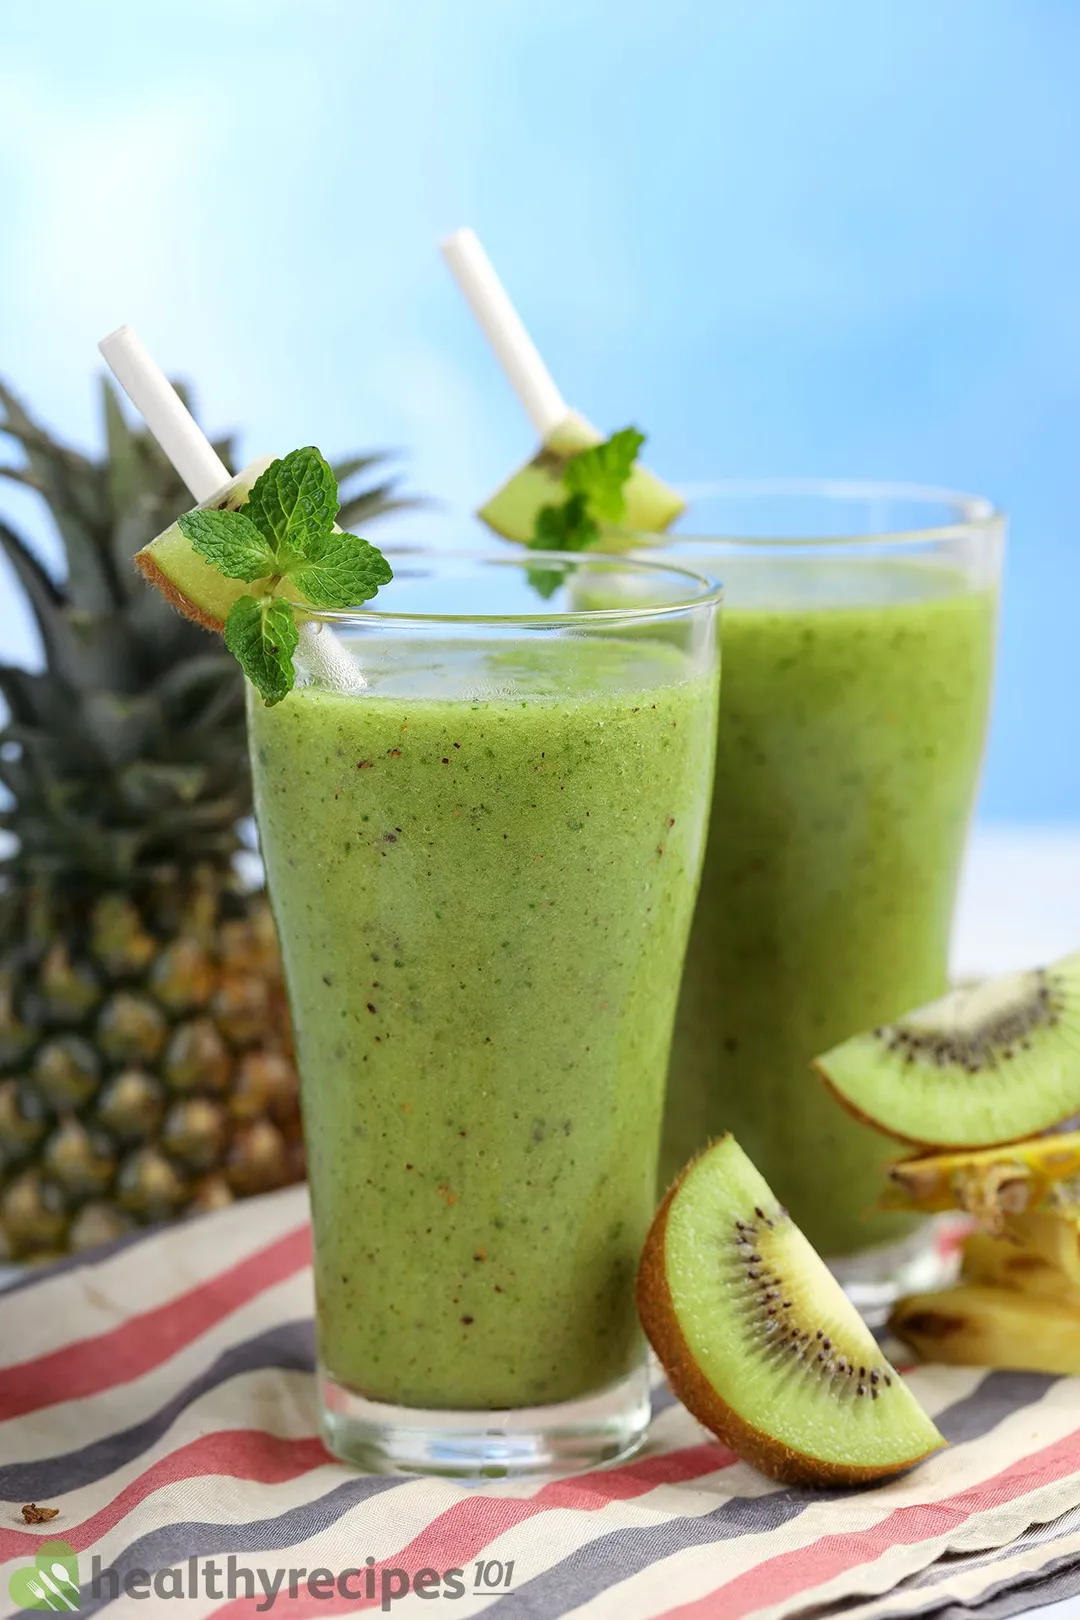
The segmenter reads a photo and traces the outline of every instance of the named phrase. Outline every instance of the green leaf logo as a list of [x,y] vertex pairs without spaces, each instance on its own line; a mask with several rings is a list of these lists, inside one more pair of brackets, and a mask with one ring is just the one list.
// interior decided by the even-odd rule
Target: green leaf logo
[[38,1546],[32,1566],[16,1570],[9,1579],[9,1596],[22,1609],[58,1613],[70,1613],[78,1610],[80,1605],[79,1576],[76,1553],[70,1544],[63,1540],[49,1540]]

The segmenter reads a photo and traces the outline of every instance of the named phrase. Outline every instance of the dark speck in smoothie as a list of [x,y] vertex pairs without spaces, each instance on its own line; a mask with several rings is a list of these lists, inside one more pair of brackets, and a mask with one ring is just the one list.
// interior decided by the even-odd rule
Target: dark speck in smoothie
[[367,1005],[367,1009],[371,1014],[375,1014],[377,1010],[374,1004],[368,1001]]
[[462,1315],[461,1320],[462,1324],[467,1326],[472,1325],[475,1319],[472,1315]]
[[326,974],[322,974],[322,982],[328,987],[332,987],[333,981],[330,975]]
[[362,759],[357,762],[357,769],[360,770],[373,768],[373,761],[370,759]]

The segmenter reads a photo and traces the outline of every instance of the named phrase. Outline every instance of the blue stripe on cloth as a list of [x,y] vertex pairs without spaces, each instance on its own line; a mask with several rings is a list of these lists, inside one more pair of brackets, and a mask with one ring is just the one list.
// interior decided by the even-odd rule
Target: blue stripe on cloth
[[44,1500],[91,1484],[130,1462],[154,1445],[188,1406],[213,1388],[242,1374],[271,1369],[314,1373],[314,1337],[311,1319],[282,1324],[259,1335],[227,1347],[206,1370],[178,1391],[166,1404],[136,1425],[103,1437],[74,1452],[0,1467],[0,1499],[15,1501]]
[[[674,1517],[660,1524],[645,1524],[601,1535],[485,1609],[485,1620],[497,1615],[498,1620],[554,1620],[657,1562],[687,1548],[720,1543],[740,1536],[778,1529],[803,1513],[808,1507],[825,1502],[849,1500],[856,1494],[870,1495],[883,1487],[870,1485],[859,1488],[815,1489],[790,1486],[760,1497],[732,1497],[707,1514]],[[944,1436],[954,1445],[980,1439],[1013,1412],[1039,1399],[1056,1380],[1051,1376],[994,1371],[983,1378],[975,1391],[943,1410],[935,1419]]]
[[[383,1493],[408,1487],[416,1481],[398,1476],[356,1476],[316,1500],[300,1504],[275,1517],[230,1525],[194,1521],[178,1522],[151,1531],[128,1544],[110,1563],[121,1581],[134,1570],[155,1572],[183,1562],[194,1554],[202,1560],[230,1554],[247,1555],[288,1549],[336,1524],[351,1509]],[[95,1599],[88,1579],[80,1587],[79,1615],[98,1614],[112,1600],[107,1589]],[[40,1620],[40,1610],[21,1611],[32,1620]],[[151,1599],[147,1609],[148,1616],[156,1611],[156,1600]],[[85,1575],[86,1554],[82,1554],[80,1574]]]

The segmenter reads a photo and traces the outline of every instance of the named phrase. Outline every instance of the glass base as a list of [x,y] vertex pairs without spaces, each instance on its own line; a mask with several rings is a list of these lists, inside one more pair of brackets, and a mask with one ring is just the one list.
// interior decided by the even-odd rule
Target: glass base
[[414,1409],[370,1400],[338,1383],[320,1366],[318,1377],[322,1436],[329,1450],[340,1459],[368,1472],[438,1475],[467,1480],[563,1476],[630,1457],[644,1441],[650,1417],[650,1389],[645,1363],[625,1378],[590,1395],[558,1404],[484,1412]]
[[904,1295],[940,1289],[954,1280],[957,1263],[956,1253],[945,1240],[947,1222],[931,1219],[901,1241],[865,1250],[852,1256],[828,1260],[829,1267],[871,1329],[879,1328],[884,1324],[895,1301]]

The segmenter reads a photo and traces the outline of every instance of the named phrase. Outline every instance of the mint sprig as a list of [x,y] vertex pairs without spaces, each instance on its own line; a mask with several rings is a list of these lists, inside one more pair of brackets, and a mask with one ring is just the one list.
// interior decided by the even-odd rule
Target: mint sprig
[[[626,512],[625,489],[646,436],[629,426],[601,443],[578,452],[567,459],[561,480],[568,496],[560,503],[543,505],[536,513],[530,549],[577,552],[591,548],[601,539],[602,524],[619,524]],[[551,596],[563,577],[556,570],[529,568],[527,579],[545,599]]]
[[306,605],[327,609],[345,609],[367,601],[392,578],[392,570],[380,551],[364,539],[335,529],[339,490],[332,470],[316,447],[305,447],[271,463],[256,480],[243,507],[234,511],[199,509],[180,516],[179,528],[195,552],[224,576],[262,585],[257,595],[241,595],[230,608],[225,625],[225,643],[269,707],[281,701],[295,685],[293,658],[298,639],[296,612]]

